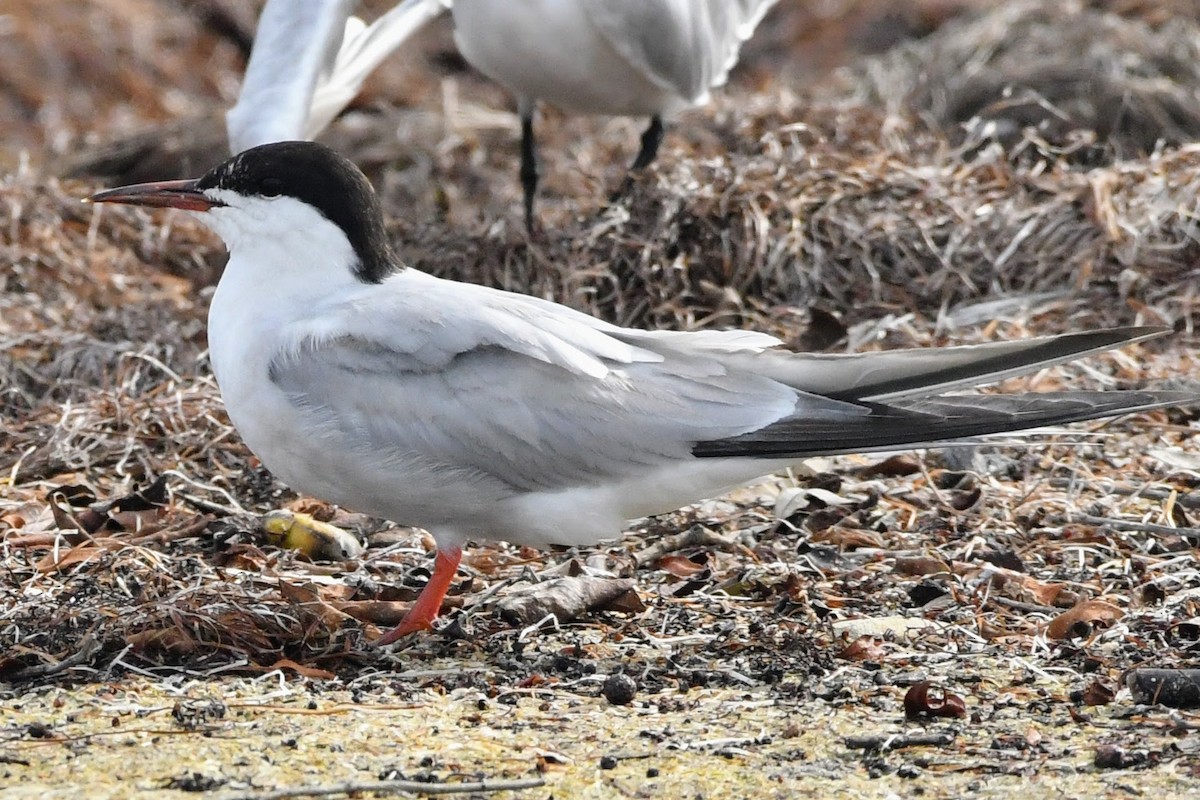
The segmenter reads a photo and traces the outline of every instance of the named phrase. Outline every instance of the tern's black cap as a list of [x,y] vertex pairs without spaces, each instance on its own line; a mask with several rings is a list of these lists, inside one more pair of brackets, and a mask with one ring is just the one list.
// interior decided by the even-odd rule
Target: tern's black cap
[[285,141],[265,144],[248,149],[209,171],[196,183],[199,190],[215,188],[231,190],[245,196],[271,197],[285,195],[305,202],[342,229],[358,257],[357,275],[363,282],[376,283],[403,268],[391,248],[386,235],[380,203],[369,181],[353,163],[326,146],[311,141]]

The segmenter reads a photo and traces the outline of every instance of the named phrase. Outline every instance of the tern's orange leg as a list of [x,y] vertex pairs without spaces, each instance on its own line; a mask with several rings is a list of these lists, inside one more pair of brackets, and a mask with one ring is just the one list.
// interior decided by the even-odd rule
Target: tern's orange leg
[[453,580],[462,557],[461,547],[455,546],[447,548],[438,548],[434,570],[426,586],[421,592],[412,607],[397,626],[374,642],[374,646],[385,646],[411,633],[431,629],[433,621],[438,615],[443,600]]

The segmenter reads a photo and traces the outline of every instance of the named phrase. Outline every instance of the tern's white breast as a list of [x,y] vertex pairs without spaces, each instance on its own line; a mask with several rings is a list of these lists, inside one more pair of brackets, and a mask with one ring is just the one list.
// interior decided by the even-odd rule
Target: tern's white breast
[[209,355],[227,413],[249,448],[274,472],[298,489],[319,494],[322,488],[300,471],[323,447],[293,403],[270,378],[270,365],[280,354],[294,351],[300,344],[292,339],[297,322],[320,314],[322,305],[363,288],[352,272],[355,255],[342,231],[310,206],[291,198],[252,198],[226,193],[220,195],[229,207],[212,209],[201,218],[227,242],[231,255],[213,298],[208,317]]

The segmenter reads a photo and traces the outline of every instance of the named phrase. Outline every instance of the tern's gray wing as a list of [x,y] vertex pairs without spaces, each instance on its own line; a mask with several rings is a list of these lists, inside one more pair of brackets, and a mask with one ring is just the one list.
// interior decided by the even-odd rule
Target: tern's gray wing
[[1170,406],[1200,403],[1200,393],[1183,391],[1104,391],[1100,392],[1053,392],[1012,395],[969,395],[900,400],[875,407],[871,413],[848,424],[795,415],[745,435],[698,443],[692,451],[697,457],[802,458],[819,455],[891,449],[1045,427]]
[[434,278],[410,268],[361,298],[327,307],[284,335],[287,343],[270,365],[270,378],[309,416],[310,426],[337,438],[342,448],[356,449],[394,463],[420,463],[435,471],[474,474],[479,480],[500,481],[517,491],[590,485],[638,474],[641,468],[686,460],[695,441],[737,436],[799,411],[815,418],[851,418],[866,411],[856,404],[800,394],[775,379],[728,368],[722,361],[731,352],[759,350],[774,339],[756,334],[696,334],[693,348],[656,348],[671,337],[623,339],[623,330],[548,301]]
[[272,380],[310,417],[313,429],[335,437],[339,448],[357,449],[387,463],[422,463],[428,470],[505,484],[513,491],[557,490],[627,479],[664,465],[686,461],[695,441],[725,438],[756,430],[801,408],[806,418],[850,420],[866,411],[855,405],[816,397],[800,400],[795,391],[767,378],[730,372],[710,356],[663,363],[603,361],[611,368],[604,377],[576,371],[499,344],[476,344],[445,359],[392,348],[378,339],[345,336],[315,344],[280,358],[271,367]]
[[562,306],[534,298],[434,278],[406,269],[369,296],[324,309],[296,331],[271,365],[271,379],[311,416],[310,427],[337,437],[341,448],[358,448],[397,463],[422,463],[428,471],[468,474],[521,491],[591,485],[650,473],[655,467],[696,457],[733,456],[771,459],[888,448],[1057,424],[1196,399],[1194,393],[1081,393],[1011,396],[934,397],[948,388],[982,383],[1164,333],[1162,329],[1132,328],[971,347],[890,352],[836,358],[779,352],[773,338],[746,332],[650,332],[618,328]]
[[[1049,426],[1171,405],[1195,403],[1200,399],[1196,392],[1070,392],[1005,395],[937,396],[950,390],[990,383],[1091,354],[1165,335],[1170,329],[1158,327],[1131,327],[1075,333],[1049,337],[946,348],[927,348],[844,355],[798,354],[774,350],[733,349],[720,359],[729,370],[769,377],[804,393],[861,404],[869,413],[843,417],[811,417],[801,410],[758,430],[727,439],[698,442],[692,453],[702,457],[799,458],[817,455],[887,449]],[[669,353],[673,347],[687,348],[690,334],[624,331],[620,335],[645,348],[644,338],[657,339],[656,350]]]
[[723,84],[729,71],[736,62],[741,43],[751,35],[759,22],[776,0],[581,0],[591,21],[618,53],[660,86],[677,92],[690,102],[702,102],[710,89]]
[[754,369],[804,391],[845,400],[882,402],[917,395],[926,397],[961,388],[975,387],[1080,358],[1087,355],[1163,336],[1171,332],[1170,328],[1143,326],[1091,331],[1036,338],[939,348],[921,348],[850,354],[796,354],[779,351],[764,353],[755,360]]

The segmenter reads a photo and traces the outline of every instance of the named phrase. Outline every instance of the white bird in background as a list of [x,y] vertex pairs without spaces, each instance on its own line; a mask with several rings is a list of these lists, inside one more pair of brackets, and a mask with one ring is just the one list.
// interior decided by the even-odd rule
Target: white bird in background
[[508,88],[516,97],[522,130],[520,177],[523,189],[526,226],[532,229],[534,200],[538,182],[533,116],[539,99],[570,112],[651,118],[631,169],[640,171],[654,161],[664,133],[664,119],[709,100],[709,91],[724,84],[743,44],[776,0],[454,0],[455,41],[466,60],[489,77]]
[[359,0],[268,0],[260,17],[250,58],[237,102],[225,116],[232,153],[270,142],[314,138],[357,96],[367,77],[414,33],[445,10],[440,0],[406,0],[368,26],[351,14]]
[[208,324],[211,361],[228,413],[246,442],[269,469],[295,489],[351,509],[430,530],[439,545],[433,575],[409,614],[381,643],[431,626],[469,539],[491,539],[536,545],[593,543],[620,535],[625,520],[668,511],[817,455],[887,449],[1070,422],[1199,400],[1200,394],[1178,391],[1055,392],[1012,395],[945,395],[948,390],[988,382],[1167,333],[1163,328],[1125,328],[976,346],[836,356],[789,353],[772,336],[744,331],[647,331],[617,327],[551,301],[438,278],[404,266],[388,246],[379,201],[356,166],[318,143],[267,144],[241,153],[195,180],[133,185],[98,193],[89,200],[183,209],[193,213],[223,238],[231,254],[212,301]]
[[[539,99],[571,112],[651,118],[631,169],[643,169],[654,160],[664,134],[664,120],[687,108],[708,102],[710,90],[724,84],[741,47],[776,0],[455,0],[451,6],[457,44],[466,61],[516,95],[522,130],[520,177],[523,189],[526,226],[531,228],[538,176],[533,118]],[[308,0],[270,0],[263,12],[239,102],[226,117],[233,152],[264,142],[315,136],[354,97],[368,74],[395,48],[443,9],[443,0],[408,0],[369,26],[350,16],[353,0],[316,4]]]

